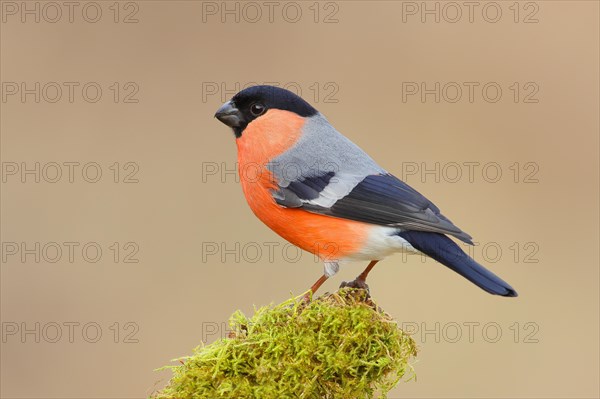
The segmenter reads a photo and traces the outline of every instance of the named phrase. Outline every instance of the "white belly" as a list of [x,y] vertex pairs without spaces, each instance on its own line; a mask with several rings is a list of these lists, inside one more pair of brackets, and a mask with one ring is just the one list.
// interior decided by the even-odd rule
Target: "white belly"
[[371,230],[366,243],[360,251],[340,260],[341,261],[362,261],[381,260],[395,253],[400,253],[419,254],[420,252],[413,247],[408,241],[397,235],[401,229],[383,226],[375,226]]

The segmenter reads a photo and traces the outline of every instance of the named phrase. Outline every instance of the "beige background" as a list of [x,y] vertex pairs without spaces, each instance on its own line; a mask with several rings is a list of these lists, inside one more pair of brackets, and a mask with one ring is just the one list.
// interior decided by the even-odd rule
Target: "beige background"
[[[50,168],[48,162],[98,162],[103,173],[99,183],[86,183],[78,168],[71,184],[65,175],[56,183],[8,174],[2,186],[2,227],[1,306],[4,337],[1,347],[1,394],[3,398],[142,398],[165,383],[171,372],[153,370],[226,332],[222,324],[234,310],[277,302],[306,290],[322,269],[307,253],[295,262],[282,250],[284,242],[252,216],[233,175],[205,175],[215,166],[233,169],[236,158],[233,135],[212,117],[224,93],[208,94],[202,88],[248,82],[296,82],[305,96],[338,128],[368,152],[384,167],[399,176],[409,166],[473,162],[498,164],[503,174],[497,184],[486,181],[478,168],[471,183],[465,175],[454,184],[447,178],[408,176],[407,181],[439,205],[444,213],[481,243],[474,255],[515,286],[521,296],[515,300],[490,296],[432,261],[392,257],[375,268],[369,284],[377,301],[406,326],[421,329],[415,336],[420,345],[417,382],[400,385],[390,397],[520,397],[599,397],[598,148],[598,3],[594,1],[542,1],[520,6],[519,23],[514,23],[513,2],[499,2],[503,15],[498,23],[487,22],[477,7],[471,24],[466,13],[457,24],[408,15],[403,23],[401,1],[320,3],[319,23],[314,22],[313,2],[299,2],[303,17],[296,24],[284,20],[281,2],[270,23],[266,14],[255,24],[250,8],[237,24],[231,15],[223,24],[218,16],[204,15],[201,1],[143,1],[120,6],[119,23],[114,23],[113,2],[98,2],[104,14],[97,24],[82,20],[80,2],[71,24],[65,15],[55,24],[5,11],[1,31],[1,77],[7,97],[1,104],[1,155],[5,174],[16,163]],[[472,103],[464,96],[457,103],[414,96],[403,102],[402,82],[480,82],[498,82],[504,93],[497,103],[486,102],[478,90]],[[102,100],[88,104],[77,88],[71,104],[66,89],[58,103],[7,94],[7,82],[26,83],[97,82],[103,90]],[[36,244],[79,242],[72,264],[66,252],[53,264],[51,251],[36,264],[33,256],[12,255],[10,243]],[[538,103],[524,103],[524,91],[515,104],[510,84],[535,82]],[[113,81],[126,93],[125,82],[136,83],[138,103],[113,102]],[[124,249],[115,263],[113,242],[138,244],[137,263],[123,263]],[[351,264],[325,286],[326,291],[355,276],[365,265]],[[82,258],[81,245],[96,241],[104,253],[96,264]],[[206,249],[217,242],[234,249],[237,241],[239,258],[208,254]],[[136,162],[138,183],[123,183],[126,162]],[[503,250],[496,263],[483,261],[481,245]],[[103,335],[95,344],[93,328],[82,338],[82,326],[97,322]],[[534,182],[524,183],[527,162],[537,165]],[[33,329],[40,322],[39,344],[34,333],[21,337],[22,327]],[[112,163],[120,162],[119,183],[113,183]],[[137,4],[136,23],[121,23]],[[73,342],[68,341],[68,322],[75,322]],[[539,23],[522,23],[532,11]],[[337,103],[325,101],[333,86]],[[515,183],[513,163],[518,162],[521,172]],[[332,11],[338,23],[322,23]],[[62,337],[53,344],[56,328],[61,325]],[[278,243],[270,260],[266,247]],[[478,323],[469,340],[469,323]],[[315,101],[315,81],[321,90]],[[115,344],[115,321],[120,332]],[[494,344],[497,329],[503,334]]]

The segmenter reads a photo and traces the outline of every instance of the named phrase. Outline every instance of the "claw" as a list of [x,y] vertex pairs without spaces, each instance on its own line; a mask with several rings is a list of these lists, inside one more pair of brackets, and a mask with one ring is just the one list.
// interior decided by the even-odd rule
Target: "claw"
[[358,278],[354,280],[349,282],[342,282],[340,286],[340,288],[349,288],[362,289],[366,290],[369,295],[370,295],[370,290],[368,285],[367,285],[365,280],[359,279]]

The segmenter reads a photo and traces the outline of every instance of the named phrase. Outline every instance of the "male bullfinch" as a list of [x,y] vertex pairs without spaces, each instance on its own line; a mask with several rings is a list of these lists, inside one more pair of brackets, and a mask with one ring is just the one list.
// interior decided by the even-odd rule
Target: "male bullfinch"
[[325,262],[324,275],[310,288],[314,293],[325,280],[337,272],[339,262],[350,260],[370,261],[367,268],[348,286],[366,288],[365,278],[377,262],[396,252],[423,253],[453,270],[489,293],[509,297],[517,296],[516,291],[507,283],[469,257],[448,235],[472,245],[471,237],[442,215],[438,207],[411,187],[382,168],[362,150],[334,128],[323,115],[301,98],[288,90],[271,86],[254,86],[243,90],[219,108],[214,117],[233,129],[238,150],[238,165],[243,192],[250,207],[256,216],[275,232],[293,244],[318,256]]

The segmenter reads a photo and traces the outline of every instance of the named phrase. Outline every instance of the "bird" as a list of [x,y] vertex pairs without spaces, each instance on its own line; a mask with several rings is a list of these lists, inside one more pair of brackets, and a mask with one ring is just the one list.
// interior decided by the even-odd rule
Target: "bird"
[[233,131],[237,147],[237,166],[243,193],[249,206],[258,219],[283,238],[298,247],[316,255],[324,264],[322,276],[311,286],[309,292],[315,293],[324,282],[338,272],[340,264],[349,261],[369,261],[366,269],[352,281],[341,285],[355,288],[370,289],[366,283],[367,276],[378,262],[395,253],[424,254],[449,268],[490,294],[514,298],[518,294],[509,284],[467,255],[451,237],[473,246],[472,237],[443,215],[437,206],[413,188],[384,169],[360,148],[331,125],[324,115],[297,94],[278,86],[258,85],[243,89],[222,105],[214,116]]

